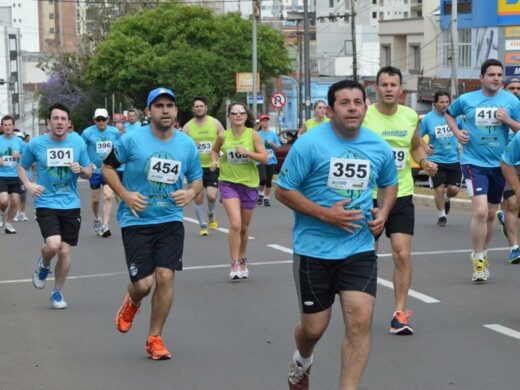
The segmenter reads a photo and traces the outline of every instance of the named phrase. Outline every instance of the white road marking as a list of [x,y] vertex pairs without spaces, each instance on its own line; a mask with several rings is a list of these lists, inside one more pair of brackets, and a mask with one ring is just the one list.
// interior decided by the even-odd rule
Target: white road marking
[[289,248],[276,244],[269,244],[267,246],[273,249],[281,251],[289,254],[293,254],[293,250]]
[[515,338],[520,340],[520,332],[510,328],[497,324],[489,324],[487,325],[483,325],[483,327],[490,329],[494,331],[510,337]]
[[[200,225],[199,224],[198,220],[192,218],[186,217],[183,218],[183,219],[188,222],[198,225]],[[214,230],[216,230],[227,234],[229,233],[229,230],[225,228],[218,228]],[[254,240],[255,238],[256,237],[249,236],[249,240]]]

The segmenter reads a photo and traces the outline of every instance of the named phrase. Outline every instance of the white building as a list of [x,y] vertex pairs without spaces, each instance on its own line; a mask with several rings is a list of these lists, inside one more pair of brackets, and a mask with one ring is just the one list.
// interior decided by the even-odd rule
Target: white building
[[0,0],[0,21],[2,26],[11,26],[20,30],[21,50],[25,51],[38,52],[39,50],[39,35],[38,2],[36,1],[18,0]]

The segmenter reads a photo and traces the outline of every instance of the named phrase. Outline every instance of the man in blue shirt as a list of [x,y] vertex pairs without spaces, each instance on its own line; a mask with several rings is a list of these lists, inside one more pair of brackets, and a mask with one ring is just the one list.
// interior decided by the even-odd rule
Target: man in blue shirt
[[136,111],[137,110],[131,109],[129,110],[128,111],[127,121],[124,125],[126,134],[127,133],[129,133],[135,130],[139,130],[141,128],[141,124],[138,120],[138,115]]
[[[476,91],[463,94],[451,104],[446,113],[446,120],[454,135],[463,146],[461,159],[462,169],[468,192],[471,197],[473,212],[470,226],[474,252],[470,255],[473,265],[472,282],[486,282],[489,277],[489,261],[487,252],[493,233],[493,228],[496,212],[504,191],[505,181],[500,168],[500,157],[508,142],[509,128],[516,132],[520,127],[520,101],[512,94],[502,89],[503,65],[499,60],[489,59],[482,64],[480,77],[482,88]],[[456,119],[460,115],[465,115],[466,119],[465,124],[467,129],[459,129]]]
[[[161,336],[162,330],[173,301],[173,283],[175,271],[182,271],[182,257],[184,241],[183,208],[202,190],[202,172],[197,149],[193,140],[181,131],[174,130],[173,125],[177,115],[176,98],[171,90],[164,88],[156,88],[148,94],[146,114],[151,117],[151,124],[143,127],[140,131],[127,134],[116,142],[115,147],[103,162],[103,173],[107,182],[121,199],[118,211],[118,221],[121,227],[126,260],[131,281],[124,301],[116,316],[116,328],[123,333],[128,332],[143,298],[149,294],[155,281],[155,290],[153,294],[150,327],[145,348],[153,360],[169,359],[171,355],[164,345]],[[127,164],[121,181],[116,171],[121,164]],[[189,189],[183,190],[183,177],[191,184]]]
[[260,126],[258,133],[263,140],[268,156],[268,160],[267,164],[257,164],[260,178],[259,194],[257,202],[257,205],[262,205],[262,202],[266,207],[270,207],[270,193],[272,186],[272,180],[277,162],[277,158],[275,152],[281,145],[278,135],[269,129],[269,116],[265,114],[262,114],[259,119]]
[[[113,192],[111,188],[105,184],[101,171],[102,162],[111,150],[115,142],[119,137],[119,133],[116,127],[108,125],[109,117],[107,110],[103,108],[99,108],[95,110],[94,117],[95,124],[84,130],[81,135],[85,141],[91,162],[95,167],[90,182],[90,187],[92,191],[92,208],[94,216],[94,230],[97,235],[101,237],[109,237],[111,233],[109,225],[111,215]],[[102,188],[103,195],[103,218],[99,217],[100,194]]]
[[[50,270],[51,260],[57,255],[57,261],[55,267],[55,287],[50,298],[54,309],[63,309],[67,307],[62,292],[70,267],[71,259],[71,247],[77,245],[81,220],[80,207],[81,207],[77,184],[78,177],[89,179],[92,173],[84,140],[75,133],[68,133],[69,115],[69,109],[61,104],[55,104],[49,107],[48,123],[50,130],[47,134],[34,138],[29,144],[18,167],[18,171],[20,178],[27,190],[34,198],[37,219],[44,241],[32,280],[34,288],[43,289]],[[33,163],[37,165],[37,179],[36,183],[29,181],[28,171]]]
[[429,155],[429,160],[437,163],[438,169],[437,173],[431,177],[432,183],[435,190],[434,199],[439,215],[437,223],[438,226],[445,226],[447,222],[447,215],[450,210],[450,198],[454,197],[459,193],[462,175],[460,165],[458,146],[458,142],[451,130],[446,123],[445,114],[451,100],[448,92],[438,91],[434,95],[434,110],[425,115],[420,124],[420,137],[428,135],[429,139],[429,144],[427,150]]
[[[293,145],[281,169],[275,193],[278,200],[295,211],[295,223],[293,231],[294,273],[300,304],[301,316],[295,330],[296,348],[288,379],[290,389],[308,389],[314,347],[325,331],[331,317],[331,309],[336,293],[339,293],[347,337],[343,340],[340,388],[355,388],[364,370],[370,349],[370,332],[377,279],[377,260],[374,236],[382,232],[389,213],[396,201],[397,187],[397,172],[391,149],[383,139],[362,125],[367,110],[365,90],[358,82],[346,80],[333,84],[328,91],[329,116],[332,121],[316,128]],[[381,209],[373,208],[372,195],[375,188],[380,188]]]

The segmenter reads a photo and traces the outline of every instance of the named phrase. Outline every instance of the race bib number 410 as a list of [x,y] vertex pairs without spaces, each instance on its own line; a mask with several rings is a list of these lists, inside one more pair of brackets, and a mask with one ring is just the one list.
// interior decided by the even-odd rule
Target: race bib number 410
[[330,162],[327,186],[332,189],[347,190],[366,190],[368,186],[370,175],[370,161],[368,160],[332,158]]
[[154,157],[152,157],[150,162],[150,166],[147,178],[151,181],[168,184],[173,184],[177,182],[181,171],[181,161],[171,160]]
[[496,114],[498,109],[497,107],[477,107],[475,110],[475,124],[478,126],[482,126],[486,127],[491,126],[498,126],[502,123],[496,118]]
[[72,148],[51,148],[47,150],[47,167],[59,167],[70,166],[73,162],[74,156]]
[[16,159],[14,157],[10,156],[2,156],[3,164],[4,167],[13,167],[17,165],[16,163]]

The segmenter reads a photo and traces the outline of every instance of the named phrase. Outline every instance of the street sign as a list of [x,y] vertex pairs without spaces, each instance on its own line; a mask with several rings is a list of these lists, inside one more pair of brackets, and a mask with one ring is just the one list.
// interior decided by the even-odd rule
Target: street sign
[[[257,95],[257,104],[263,104],[264,102],[264,96],[262,95]],[[252,104],[253,102],[253,97],[252,95],[248,95],[247,98],[247,102],[248,104]]]
[[505,68],[505,72],[506,76],[520,76],[520,66],[506,66]]
[[280,92],[272,94],[270,99],[271,105],[275,108],[279,109],[283,108],[286,103],[286,98],[284,94]]

